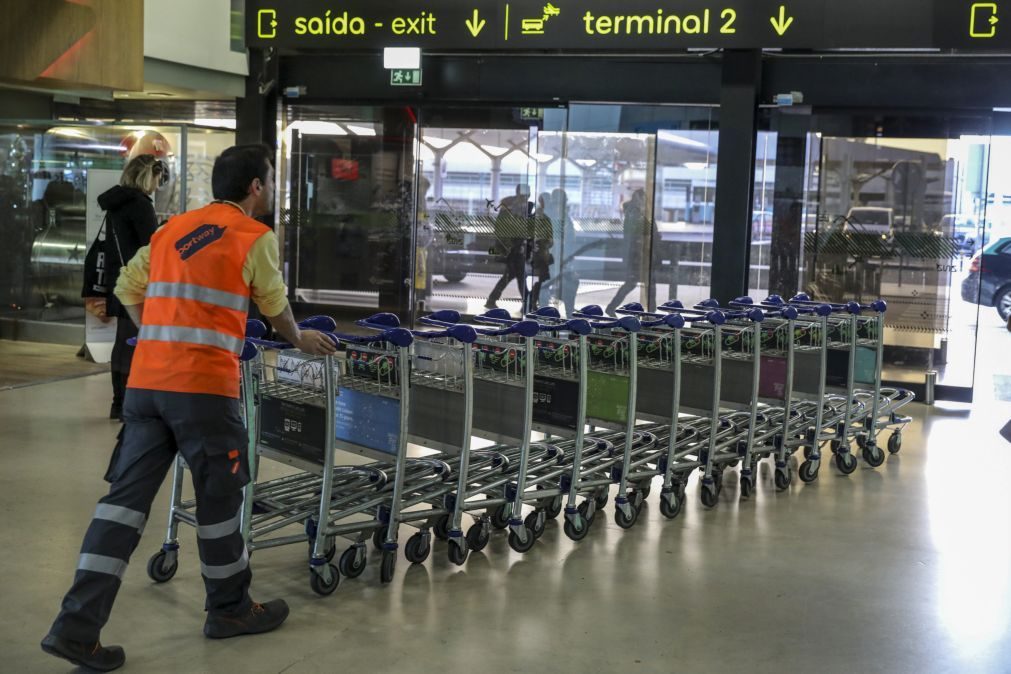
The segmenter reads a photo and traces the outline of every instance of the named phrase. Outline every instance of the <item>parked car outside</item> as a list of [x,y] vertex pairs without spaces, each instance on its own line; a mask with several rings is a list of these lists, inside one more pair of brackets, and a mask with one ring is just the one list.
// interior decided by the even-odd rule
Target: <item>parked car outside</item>
[[894,232],[894,209],[881,207],[855,207],[850,209],[846,217],[846,223],[843,230],[845,233],[872,234],[887,237],[892,236]]
[[976,303],[989,307],[995,307],[1003,321],[1011,320],[1011,237],[1003,237],[975,255],[970,262],[969,273],[962,284],[961,291],[962,299],[967,302]]

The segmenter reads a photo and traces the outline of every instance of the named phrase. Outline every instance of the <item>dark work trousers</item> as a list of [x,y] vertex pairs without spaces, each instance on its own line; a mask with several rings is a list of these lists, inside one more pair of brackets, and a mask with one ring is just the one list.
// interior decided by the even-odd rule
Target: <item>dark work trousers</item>
[[521,301],[525,301],[527,292],[526,285],[526,242],[522,239],[513,239],[510,244],[510,248],[505,258],[506,271],[500,278],[487,300],[487,304],[493,304],[498,300],[511,280],[516,279]]
[[130,558],[139,541],[153,501],[178,451],[190,467],[197,503],[197,535],[202,574],[207,596],[206,611],[243,611],[249,604],[248,588],[251,580],[247,551],[239,528],[244,485],[249,482],[245,432],[238,399],[211,395],[165,392],[130,388],[126,394],[124,434],[109,494],[100,500],[83,543],[73,585],[65,597],[51,633],[68,640],[95,643],[107,621]]

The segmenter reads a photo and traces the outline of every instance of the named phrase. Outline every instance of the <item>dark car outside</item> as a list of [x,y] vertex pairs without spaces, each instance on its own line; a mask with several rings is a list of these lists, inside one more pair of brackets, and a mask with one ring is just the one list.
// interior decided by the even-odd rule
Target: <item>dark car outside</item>
[[961,294],[964,301],[996,308],[1002,320],[1006,322],[1011,318],[1011,237],[1005,237],[998,240],[972,258],[967,278],[962,283]]

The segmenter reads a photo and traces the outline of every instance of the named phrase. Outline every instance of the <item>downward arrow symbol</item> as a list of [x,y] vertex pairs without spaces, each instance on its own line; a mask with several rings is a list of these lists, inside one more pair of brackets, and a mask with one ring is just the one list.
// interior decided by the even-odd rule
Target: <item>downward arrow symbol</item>
[[786,18],[786,7],[781,5],[779,9],[779,17],[771,17],[770,21],[779,36],[783,36],[793,23],[794,19],[793,17]]
[[473,12],[473,18],[466,21],[466,25],[473,37],[477,37],[486,24],[486,21],[479,18],[479,12],[476,8]]

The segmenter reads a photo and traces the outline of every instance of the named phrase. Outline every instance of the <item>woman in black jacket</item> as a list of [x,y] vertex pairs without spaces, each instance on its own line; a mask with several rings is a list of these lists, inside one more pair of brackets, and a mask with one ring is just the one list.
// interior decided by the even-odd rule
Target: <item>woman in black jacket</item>
[[138,330],[113,292],[121,270],[142,246],[148,245],[157,227],[157,220],[151,196],[158,187],[166,182],[168,177],[167,166],[153,155],[143,154],[130,160],[123,172],[120,183],[98,196],[98,205],[107,212],[107,230],[104,249],[109,292],[106,311],[108,316],[117,318],[117,332],[111,359],[111,375],[113,387],[113,400],[109,418],[121,419],[123,401],[134,349],[126,340],[137,336]]

